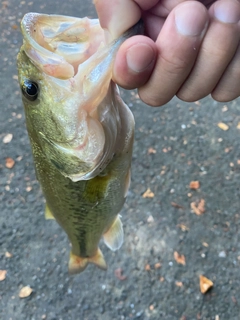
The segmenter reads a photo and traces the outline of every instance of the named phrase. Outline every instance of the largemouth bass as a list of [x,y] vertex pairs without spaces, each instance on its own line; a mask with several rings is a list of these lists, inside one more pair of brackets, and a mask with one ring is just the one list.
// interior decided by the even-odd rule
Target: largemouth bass
[[25,15],[21,23],[23,43],[17,58],[19,80],[26,119],[26,124],[31,144],[37,178],[40,183],[46,202],[45,218],[54,218],[67,234],[72,246],[69,262],[69,273],[74,274],[83,271],[90,262],[103,269],[108,268],[98,244],[101,238],[111,250],[118,250],[123,242],[123,230],[119,214],[125,200],[130,181],[130,171],[134,131],[134,121],[132,113],[120,97],[117,86],[111,81],[113,63],[116,52],[125,39],[140,32],[141,23],[139,23],[119,38],[108,45],[104,44],[104,35],[97,19],[79,18],[31,13]]

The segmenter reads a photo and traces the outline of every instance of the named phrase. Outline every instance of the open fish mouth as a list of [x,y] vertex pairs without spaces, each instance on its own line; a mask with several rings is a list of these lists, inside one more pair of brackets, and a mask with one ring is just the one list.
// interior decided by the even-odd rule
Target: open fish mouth
[[29,13],[24,16],[21,24],[23,36],[25,41],[24,46],[24,51],[36,66],[48,75],[61,79],[68,79],[77,74],[78,66],[86,60],[96,52],[100,44],[104,41],[103,31],[100,27],[98,19],[79,18],[56,15],[49,15],[34,13]]

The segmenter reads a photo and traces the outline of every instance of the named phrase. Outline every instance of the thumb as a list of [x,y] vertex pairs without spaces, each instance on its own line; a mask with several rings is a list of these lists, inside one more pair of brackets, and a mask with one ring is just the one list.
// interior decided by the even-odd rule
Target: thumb
[[141,17],[141,10],[137,3],[133,0],[94,0],[94,2],[101,26],[104,29],[107,42],[111,41],[117,38],[121,35],[131,27],[138,22]]

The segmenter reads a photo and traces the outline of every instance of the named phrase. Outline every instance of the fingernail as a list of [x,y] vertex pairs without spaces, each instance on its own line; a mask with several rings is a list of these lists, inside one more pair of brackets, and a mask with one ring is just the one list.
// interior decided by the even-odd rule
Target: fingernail
[[216,18],[218,20],[224,23],[238,23],[240,19],[240,4],[232,0],[227,2],[217,1],[214,6],[214,15]]
[[126,58],[129,69],[137,73],[142,72],[145,70],[153,63],[155,56],[154,50],[148,45],[142,43],[141,45],[140,43],[130,47],[127,51]]
[[186,3],[184,3],[178,7],[175,11],[175,21],[178,32],[184,35],[189,36],[197,36],[201,35],[205,28],[206,28],[208,21],[206,10],[200,3],[199,5],[199,9],[196,8],[196,3],[192,4]]

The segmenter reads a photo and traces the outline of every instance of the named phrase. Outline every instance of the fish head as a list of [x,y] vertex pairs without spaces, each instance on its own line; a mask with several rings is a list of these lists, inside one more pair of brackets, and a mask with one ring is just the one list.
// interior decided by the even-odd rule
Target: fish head
[[[101,161],[105,146],[105,135],[103,127],[99,119],[98,106],[107,93],[111,79],[111,73],[110,66],[106,66],[103,79],[93,74],[96,67],[104,57],[97,54],[96,59],[88,60],[103,46],[104,38],[98,20],[82,19],[60,16],[29,13],[23,18],[21,26],[24,39],[23,45],[18,55],[19,80],[26,117],[27,127],[32,144],[37,144],[40,149],[57,169],[73,180],[82,180],[91,175]],[[103,80],[107,81],[101,84]]]
[[113,61],[118,48],[124,40],[139,31],[128,32],[118,39],[107,45],[104,42],[104,35],[97,19],[80,18],[32,13],[27,13],[21,23],[23,38],[23,44],[17,58],[20,85],[26,118],[27,127],[34,154],[34,146],[65,176],[74,181],[91,179],[104,169],[114,155],[114,147],[120,123],[117,105],[119,104],[116,87],[111,81]]

